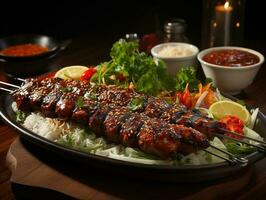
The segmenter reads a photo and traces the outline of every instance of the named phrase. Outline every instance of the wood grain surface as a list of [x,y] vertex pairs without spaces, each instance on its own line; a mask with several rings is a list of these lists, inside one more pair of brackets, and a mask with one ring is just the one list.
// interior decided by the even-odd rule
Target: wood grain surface
[[[266,185],[266,171],[264,167],[266,163],[266,159],[258,162],[251,167],[234,175],[233,177],[214,181],[197,183],[169,183],[153,181],[138,180],[127,177],[122,177],[116,174],[108,173],[93,168],[80,166],[80,163],[70,162],[47,152],[36,147],[24,140],[17,138],[11,146],[7,156],[7,163],[12,172],[11,181],[16,192],[26,199],[31,198],[45,199],[55,197],[58,199],[70,197],[81,199],[97,199],[101,200],[114,199],[165,199],[165,197],[172,199],[184,198],[185,199],[196,199],[203,196],[206,199],[221,199],[246,198],[252,197],[254,188],[249,186],[256,182],[256,191],[263,191]],[[38,190],[38,194],[25,192],[28,188],[32,191]],[[49,189],[49,191],[45,190],[42,191],[40,188]],[[257,193],[257,195],[263,195],[264,191],[261,194]]]

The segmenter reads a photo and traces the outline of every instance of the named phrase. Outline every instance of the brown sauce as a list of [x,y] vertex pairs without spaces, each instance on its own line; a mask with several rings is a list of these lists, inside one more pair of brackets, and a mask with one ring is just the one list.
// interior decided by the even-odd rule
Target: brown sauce
[[31,56],[43,53],[49,51],[49,49],[40,45],[36,44],[22,44],[20,45],[14,45],[6,48],[1,51],[0,52],[2,55],[11,56],[23,57],[24,56]]
[[255,64],[259,62],[259,58],[258,56],[253,54],[246,51],[234,49],[225,49],[223,50],[219,50],[213,51],[205,55],[202,59],[207,62],[213,64],[223,66],[234,67],[247,66]]

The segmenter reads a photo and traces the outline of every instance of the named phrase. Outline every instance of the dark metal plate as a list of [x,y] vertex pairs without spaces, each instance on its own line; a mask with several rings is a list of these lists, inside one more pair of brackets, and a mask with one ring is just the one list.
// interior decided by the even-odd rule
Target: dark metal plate
[[[110,172],[119,173],[124,175],[137,177],[145,179],[180,182],[193,182],[213,180],[229,176],[241,170],[245,170],[246,166],[245,167],[238,165],[231,166],[226,162],[214,164],[198,165],[169,166],[163,165],[151,165],[135,163],[117,160],[102,156],[82,152],[68,148],[44,138],[24,128],[18,123],[15,120],[15,114],[11,107],[12,100],[10,95],[6,94],[2,94],[0,97],[0,116],[5,123],[21,134],[21,136],[30,142],[50,152],[66,159],[70,162],[78,162]],[[263,113],[259,112],[255,129],[264,139],[266,135],[266,118]],[[245,157],[249,160],[248,166],[264,157],[264,153],[257,151]]]

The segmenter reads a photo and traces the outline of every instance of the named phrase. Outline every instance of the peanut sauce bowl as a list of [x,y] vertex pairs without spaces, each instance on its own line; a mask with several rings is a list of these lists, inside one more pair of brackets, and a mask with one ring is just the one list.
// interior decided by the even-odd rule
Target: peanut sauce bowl
[[[252,83],[264,61],[264,56],[260,53],[254,50],[247,48],[231,46],[226,46],[222,47],[216,47],[210,48],[203,50],[198,54],[197,58],[201,65],[203,70],[206,77],[212,79],[214,87],[218,88],[222,91],[231,94],[238,94]],[[238,52],[239,54],[235,54]]]
[[[70,42],[68,41],[61,42],[52,37],[44,35],[32,34],[28,34],[24,35],[16,35],[0,39],[0,68],[3,72],[14,76],[21,77],[33,76],[47,72],[51,70],[53,65],[57,59],[61,51],[65,49]],[[7,54],[2,53],[9,48],[14,47],[22,46],[24,45],[34,45],[39,46],[46,49],[46,51],[30,55],[30,54],[25,55]]]

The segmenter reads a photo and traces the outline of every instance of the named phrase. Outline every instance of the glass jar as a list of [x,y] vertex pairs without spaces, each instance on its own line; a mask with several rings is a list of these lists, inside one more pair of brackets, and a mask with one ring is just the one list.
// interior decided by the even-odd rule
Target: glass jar
[[181,19],[171,19],[173,20],[166,21],[164,25],[164,31],[163,38],[163,42],[184,42],[189,43],[189,40],[185,34],[187,28],[187,24],[186,24],[185,20]]
[[205,48],[217,46],[240,46],[243,41],[243,28],[244,20],[245,0],[203,0],[203,8],[202,31],[202,48]]

